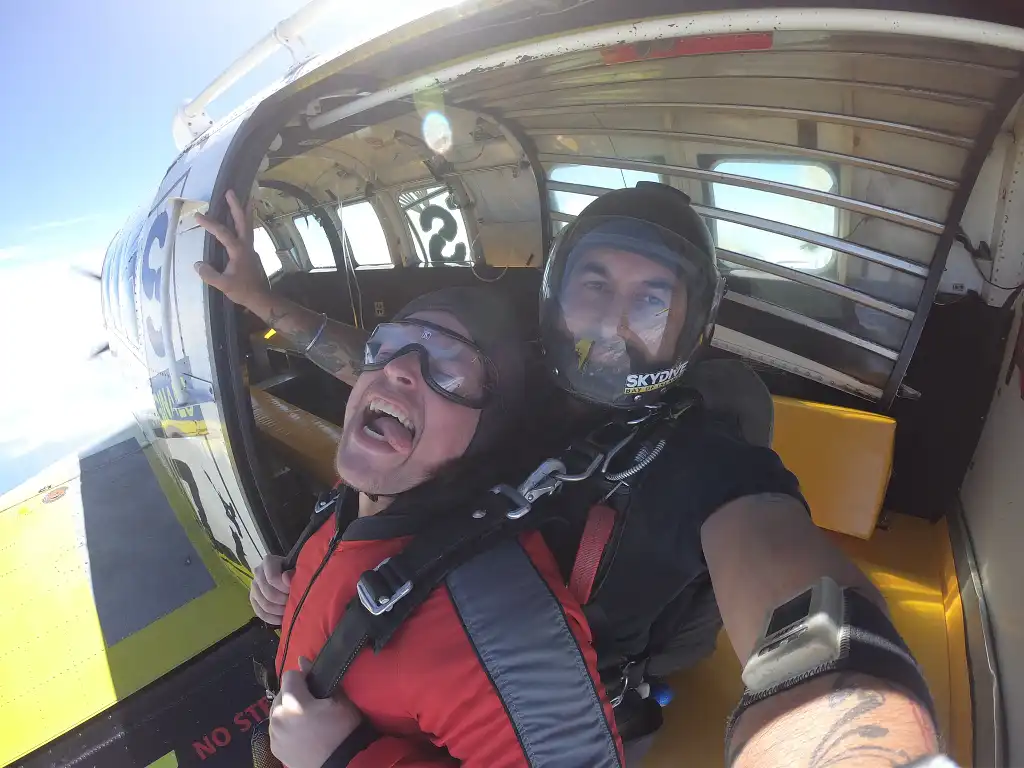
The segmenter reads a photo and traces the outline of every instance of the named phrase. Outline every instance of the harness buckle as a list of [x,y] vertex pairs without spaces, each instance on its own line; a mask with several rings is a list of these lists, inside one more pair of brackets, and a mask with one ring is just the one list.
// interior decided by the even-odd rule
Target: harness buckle
[[637,689],[643,681],[646,670],[646,659],[628,661],[622,668],[619,684],[619,691],[616,696],[611,697],[610,702],[613,708],[617,708],[622,702],[628,692]]
[[379,616],[393,608],[396,603],[410,593],[412,589],[412,582],[407,580],[391,593],[387,578],[379,571],[391,560],[387,557],[373,569],[362,574],[357,584],[356,591],[362,605],[372,616]]
[[519,490],[506,484],[499,484],[491,489],[491,493],[504,496],[511,501],[513,505],[512,509],[506,512],[506,517],[510,520],[518,520],[527,514],[532,509],[532,500]]
[[321,494],[316,503],[313,513],[314,516],[318,515],[336,503],[340,495],[340,491],[336,488],[335,488],[323,494]]
[[561,483],[558,475],[566,471],[565,464],[559,460],[549,458],[540,464],[517,489],[530,504],[543,496],[555,492],[560,487]]

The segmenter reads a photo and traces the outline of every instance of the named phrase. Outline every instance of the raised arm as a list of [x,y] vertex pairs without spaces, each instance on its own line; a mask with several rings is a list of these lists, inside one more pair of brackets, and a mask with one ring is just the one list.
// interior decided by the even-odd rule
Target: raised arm
[[349,385],[354,384],[367,335],[365,331],[343,323],[328,319],[325,326],[323,316],[289,300],[274,295],[253,245],[252,227],[234,192],[229,191],[226,197],[232,216],[233,228],[197,214],[197,221],[225,247],[228,259],[224,272],[218,272],[209,264],[197,261],[195,268],[200,277],[209,285],[219,290],[232,301],[250,310],[278,332],[296,349],[305,350],[316,337],[316,341],[305,356],[317,366]]
[[[783,765],[850,768],[905,765],[918,757],[936,753],[938,740],[927,709],[913,698],[880,679],[861,674],[839,673],[817,677],[747,708],[736,723],[727,761],[737,768],[765,768]],[[799,501],[787,495],[763,494],[736,499],[722,507],[703,524],[700,536],[727,634],[740,661],[745,662],[755,645],[768,612],[822,576],[829,576],[842,587],[853,587],[885,610],[885,600],[862,572],[813,523]]]

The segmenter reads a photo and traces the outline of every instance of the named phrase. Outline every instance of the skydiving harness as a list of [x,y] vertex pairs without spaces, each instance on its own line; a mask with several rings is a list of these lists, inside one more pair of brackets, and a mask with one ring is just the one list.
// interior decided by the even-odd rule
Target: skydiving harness
[[[450,574],[483,552],[538,526],[551,516],[548,510],[533,510],[539,501],[558,492],[563,486],[596,479],[605,493],[598,504],[591,507],[577,551],[568,586],[582,606],[590,599],[602,559],[616,525],[616,510],[604,503],[614,496],[622,496],[660,456],[684,415],[700,404],[701,396],[694,390],[680,388],[669,392],[662,401],[603,424],[582,440],[574,441],[561,457],[544,460],[517,488],[507,484],[495,485],[468,513],[446,516],[443,525],[430,526],[415,536],[404,549],[362,574],[351,602],[314,662],[306,680],[312,694],[318,698],[331,697],[359,653],[369,645],[379,652],[402,624]],[[344,489],[335,489],[320,500],[310,521],[282,565],[282,570],[291,570],[303,545],[331,516],[337,516],[337,528],[323,562],[311,580],[307,593],[340,540],[341,524],[336,508]],[[642,681],[644,664],[632,659],[623,665],[618,679],[608,686],[609,699],[616,708]],[[276,689],[276,679],[257,672],[271,696]],[[302,595],[294,615],[300,611],[306,595]]]

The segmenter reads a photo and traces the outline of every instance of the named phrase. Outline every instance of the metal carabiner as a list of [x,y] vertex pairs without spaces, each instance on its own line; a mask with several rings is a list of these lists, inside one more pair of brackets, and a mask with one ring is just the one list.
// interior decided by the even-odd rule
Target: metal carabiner
[[635,426],[632,431],[609,450],[605,459],[601,467],[601,474],[607,473],[610,464],[617,454],[636,437],[639,431],[639,426]]
[[562,461],[549,458],[540,464],[526,479],[518,488],[519,492],[531,503],[542,496],[554,492],[560,487],[561,483],[557,476],[565,471],[566,467]]
[[563,482],[579,482],[590,478],[597,470],[604,459],[604,454],[599,453],[593,460],[586,470],[581,473],[574,475],[567,475],[563,473],[557,473],[553,475],[557,480]]

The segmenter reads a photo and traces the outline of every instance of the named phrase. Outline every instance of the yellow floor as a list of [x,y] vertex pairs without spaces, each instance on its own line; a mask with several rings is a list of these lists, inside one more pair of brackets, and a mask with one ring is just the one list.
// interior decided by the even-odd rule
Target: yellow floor
[[[965,768],[969,765],[969,730],[951,728],[950,712],[962,712],[965,670],[962,646],[953,645],[953,684],[944,605],[944,568],[949,544],[944,522],[934,526],[917,518],[894,515],[888,530],[879,530],[867,541],[831,533],[843,549],[862,568],[885,595],[897,627],[924,670],[936,704],[940,726],[951,751]],[[647,768],[677,768],[682,765],[705,767],[722,766],[725,721],[741,695],[740,666],[724,633],[713,656],[702,664],[674,676],[670,682],[675,693],[674,701],[664,710],[665,723],[644,763]],[[951,689],[958,692],[958,701],[951,705]]]
[[[98,552],[97,530],[87,530],[87,500],[100,498],[87,492],[86,471],[72,461],[60,476],[41,481],[58,489],[54,494],[14,492],[0,498],[0,624],[5,630],[0,636],[0,766],[8,764],[89,719],[219,641],[251,619],[246,589],[225,567],[210,546],[185,499],[151,456],[146,456],[160,486],[147,482],[148,493],[161,499],[138,498],[136,508],[142,516],[148,503],[159,503],[165,494],[178,522],[201,561],[211,580],[204,592],[148,624],[119,634],[110,642],[109,622],[105,637],[96,595]],[[147,462],[136,458],[132,477],[144,473]],[[139,574],[123,573],[123,579],[139,578]]]

